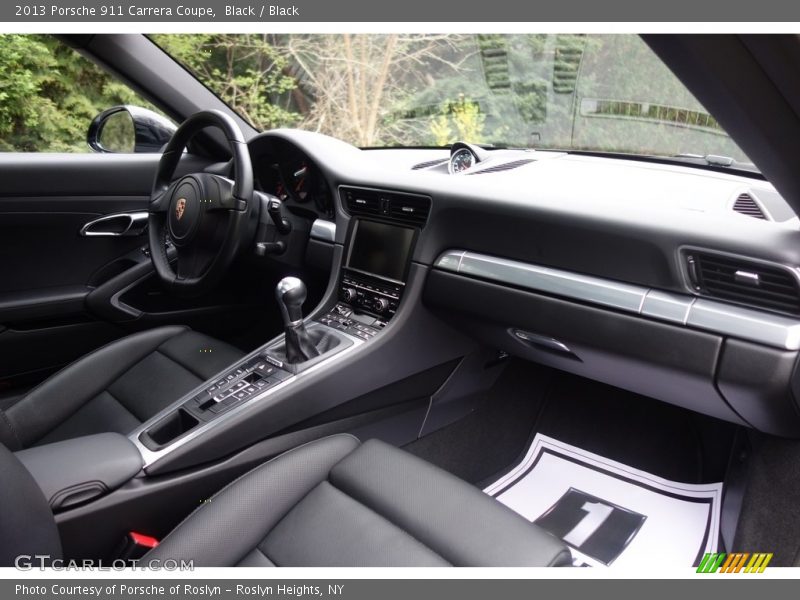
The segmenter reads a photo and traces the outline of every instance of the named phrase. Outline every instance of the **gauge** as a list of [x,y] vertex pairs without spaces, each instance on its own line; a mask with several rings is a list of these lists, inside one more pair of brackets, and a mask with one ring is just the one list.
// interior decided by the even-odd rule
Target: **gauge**
[[309,173],[309,169],[307,164],[303,162],[292,172],[293,190],[293,195],[298,202],[305,202],[310,199],[308,192],[308,186],[307,182]]
[[474,154],[467,148],[461,148],[451,155],[449,163],[449,169],[451,173],[456,174],[461,173],[471,168],[477,163]]
[[274,195],[282,201],[286,200],[288,196],[283,182],[278,181],[275,187],[275,191]]
[[281,172],[279,164],[274,163],[269,165],[269,169],[265,175],[267,175],[260,181],[263,190],[269,192],[282,201],[284,201],[290,196],[287,192],[287,187],[284,182]]

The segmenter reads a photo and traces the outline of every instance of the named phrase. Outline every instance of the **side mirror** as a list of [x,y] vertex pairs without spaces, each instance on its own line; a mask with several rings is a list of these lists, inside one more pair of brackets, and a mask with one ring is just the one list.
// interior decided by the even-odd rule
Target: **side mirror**
[[148,109],[130,105],[119,105],[108,109],[99,114],[91,123],[87,135],[87,143],[93,151],[104,153],[158,153],[171,138],[178,127],[168,119]]

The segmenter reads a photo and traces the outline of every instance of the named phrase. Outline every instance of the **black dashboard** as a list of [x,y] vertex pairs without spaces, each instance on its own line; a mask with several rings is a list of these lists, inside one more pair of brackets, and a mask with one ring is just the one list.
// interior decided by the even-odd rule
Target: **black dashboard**
[[[671,164],[528,150],[479,150],[476,162],[457,171],[449,168],[449,150],[396,149],[362,150],[324,135],[292,130],[274,130],[250,140],[257,180],[263,191],[283,198],[288,208],[326,221],[350,280],[338,282],[344,294],[360,268],[347,260],[359,222],[386,222],[416,230],[409,263],[427,273],[422,294],[404,294],[397,315],[403,314],[403,303],[419,302],[456,328],[488,346],[726,420],[780,435],[800,435],[800,414],[794,388],[800,393],[800,223],[773,187],[762,179]],[[365,256],[372,272],[385,257]],[[406,238],[397,242],[406,252]]]

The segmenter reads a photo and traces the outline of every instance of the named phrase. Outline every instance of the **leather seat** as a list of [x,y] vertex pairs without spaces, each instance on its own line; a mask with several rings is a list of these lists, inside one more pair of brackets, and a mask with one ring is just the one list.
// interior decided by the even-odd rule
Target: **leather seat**
[[[350,435],[335,435],[302,445],[246,473],[204,503],[140,561],[193,560],[195,566],[354,566],[569,566],[570,553],[561,541],[474,487],[408,453],[373,439],[363,444]],[[56,523],[41,489],[17,457],[0,444],[0,506],[4,506],[0,524],[0,566],[12,566],[17,555],[48,555],[52,561],[63,556]]]
[[520,566],[560,566],[570,564],[570,554],[562,542],[476,488],[407,453],[374,439],[363,444],[350,435],[336,435],[295,448],[247,473],[204,503],[142,560],[193,559],[195,566]]
[[49,378],[5,411],[0,411],[0,442],[12,450],[103,432],[129,433],[162,409],[241,358],[244,354],[234,347],[181,326],[166,326],[131,335],[111,343],[83,357]]

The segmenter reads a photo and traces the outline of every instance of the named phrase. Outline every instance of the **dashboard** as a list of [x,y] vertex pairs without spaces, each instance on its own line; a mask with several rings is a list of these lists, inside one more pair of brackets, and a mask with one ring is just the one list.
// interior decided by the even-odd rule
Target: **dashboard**
[[[411,253],[412,272],[425,272],[422,292],[407,289],[396,315],[425,306],[454,327],[490,347],[723,419],[779,435],[800,436],[800,369],[800,221],[770,183],[756,177],[673,164],[555,152],[506,149],[490,150],[458,143],[453,149],[359,149],[324,135],[294,130],[273,130],[250,141],[259,186],[273,195],[284,194],[289,207],[310,211],[336,225],[332,240],[346,257],[358,222],[411,218],[416,234]],[[426,201],[424,214],[413,214],[422,199]]]

